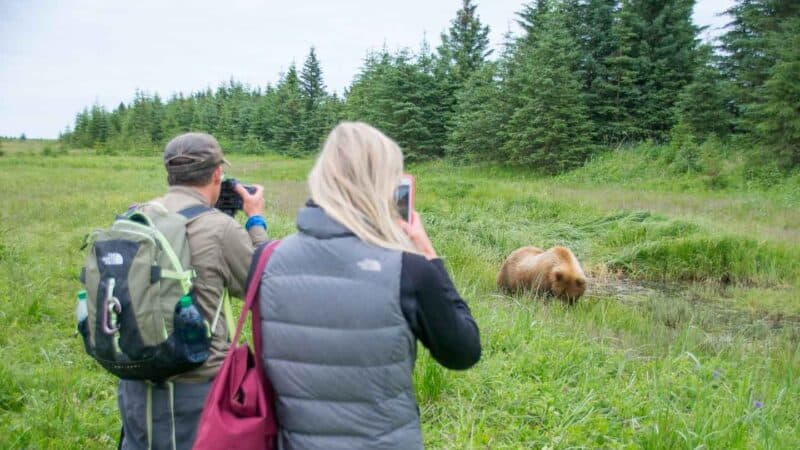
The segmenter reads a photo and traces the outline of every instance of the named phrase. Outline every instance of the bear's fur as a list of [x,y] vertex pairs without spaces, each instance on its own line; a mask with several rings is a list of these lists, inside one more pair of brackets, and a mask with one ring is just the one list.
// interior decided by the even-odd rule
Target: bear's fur
[[582,296],[586,288],[586,277],[578,261],[570,250],[564,247],[557,246],[545,251],[536,247],[528,246],[516,250],[510,254],[503,264],[497,276],[497,284],[499,288],[512,292],[523,290],[527,290],[541,294],[550,294],[568,302],[573,303]]

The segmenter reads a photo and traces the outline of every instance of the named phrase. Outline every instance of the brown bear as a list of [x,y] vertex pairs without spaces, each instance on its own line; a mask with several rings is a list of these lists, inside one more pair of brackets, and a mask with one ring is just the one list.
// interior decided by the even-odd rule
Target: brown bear
[[578,261],[570,250],[564,247],[557,246],[545,251],[536,247],[528,246],[516,250],[510,254],[503,264],[497,276],[497,284],[499,288],[512,292],[522,290],[528,290],[541,294],[548,293],[564,300],[571,304],[581,297],[586,288],[586,277]]

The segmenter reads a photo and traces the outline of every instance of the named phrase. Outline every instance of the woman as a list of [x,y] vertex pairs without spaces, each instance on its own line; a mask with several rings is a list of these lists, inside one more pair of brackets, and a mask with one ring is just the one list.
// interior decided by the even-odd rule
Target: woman
[[402,152],[396,143],[374,128],[362,123],[341,123],[330,134],[309,176],[310,200],[297,214],[297,233],[285,238],[274,252],[262,277],[260,306],[265,368],[275,390],[278,418],[281,429],[279,439],[283,449],[408,449],[423,448],[418,410],[411,381],[418,338],[438,362],[451,369],[468,369],[480,359],[479,331],[465,302],[461,299],[426,234],[419,215],[414,213],[410,225],[401,221],[392,198],[403,172]]

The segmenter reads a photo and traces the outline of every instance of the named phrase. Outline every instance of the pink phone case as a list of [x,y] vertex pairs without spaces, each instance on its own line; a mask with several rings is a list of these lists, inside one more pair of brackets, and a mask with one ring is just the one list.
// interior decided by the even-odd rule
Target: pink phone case
[[407,173],[403,173],[403,178],[410,180],[409,197],[409,224],[412,224],[414,219],[414,211],[415,189],[415,179],[413,175]]

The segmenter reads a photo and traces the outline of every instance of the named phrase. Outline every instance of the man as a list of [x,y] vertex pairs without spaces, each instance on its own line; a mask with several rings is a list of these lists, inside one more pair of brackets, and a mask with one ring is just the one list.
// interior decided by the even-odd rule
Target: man
[[[187,223],[187,238],[190,250],[192,267],[196,273],[193,286],[197,306],[209,324],[214,323],[208,360],[201,367],[174,377],[172,388],[168,384],[152,386],[151,410],[152,418],[148,421],[147,402],[147,383],[138,381],[120,380],[118,401],[123,427],[122,449],[147,449],[149,445],[154,449],[172,449],[173,435],[177,449],[190,449],[193,443],[198,423],[211,381],[219,369],[229,346],[229,333],[223,316],[214,322],[225,288],[234,296],[243,299],[250,262],[255,246],[267,240],[264,210],[263,187],[256,184],[256,191],[251,195],[241,184],[235,188],[243,200],[243,209],[249,218],[244,228],[230,216],[212,208],[219,197],[224,166],[228,164],[216,139],[205,133],[186,133],[173,138],[164,149],[164,162],[168,177],[169,190],[165,196],[156,200],[173,213],[195,205],[204,205],[209,209]],[[152,422],[152,430],[148,431],[148,422]]]

